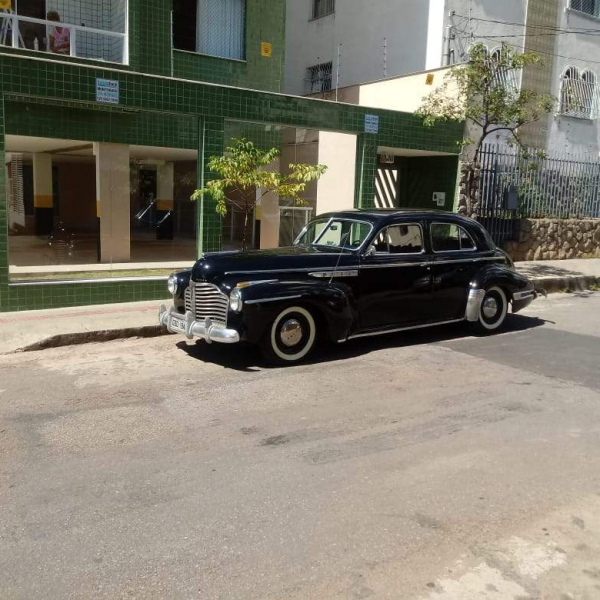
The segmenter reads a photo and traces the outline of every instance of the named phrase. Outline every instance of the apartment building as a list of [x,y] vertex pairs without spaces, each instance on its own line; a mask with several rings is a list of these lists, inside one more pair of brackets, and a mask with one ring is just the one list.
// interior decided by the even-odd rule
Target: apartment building
[[[0,0],[0,183],[0,311],[148,299],[165,297],[165,276],[175,268],[191,264],[202,252],[233,247],[240,228],[233,210],[223,221],[208,199],[192,203],[189,195],[212,175],[206,167],[209,156],[220,155],[233,137],[249,137],[262,147],[280,146],[288,159],[299,156],[313,132],[327,132],[330,143],[317,157],[333,156],[324,188],[331,190],[318,201],[312,197],[312,209],[373,205],[377,148],[404,148],[408,151],[441,153],[449,158],[444,181],[450,194],[456,180],[456,143],[462,127],[448,124],[426,132],[413,115],[282,95],[285,49],[285,0]],[[255,246],[272,247],[281,242],[282,199],[266,196],[255,216]],[[351,182],[341,194],[334,178],[340,171],[353,173]],[[343,162],[334,150],[338,139],[347,141]]]
[[[286,89],[290,93],[335,96],[335,91],[357,85],[437,69],[463,62],[468,58],[468,50],[474,43],[485,43],[491,55],[499,51],[503,42],[517,49],[536,51],[543,59],[543,64],[525,70],[520,79],[521,86],[552,95],[557,99],[556,111],[542,122],[526,127],[525,141],[531,146],[562,151],[568,154],[598,157],[600,141],[597,123],[599,102],[597,81],[600,74],[600,3],[596,0],[430,0],[382,0],[366,3],[355,0],[288,0]],[[408,109],[400,96],[394,107],[401,110]],[[388,96],[377,105],[391,107]]]

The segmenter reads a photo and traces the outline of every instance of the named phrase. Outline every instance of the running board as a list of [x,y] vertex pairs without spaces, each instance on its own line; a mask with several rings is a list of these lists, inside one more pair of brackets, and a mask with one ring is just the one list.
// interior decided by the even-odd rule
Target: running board
[[437,326],[463,322],[467,319],[461,318],[452,320],[428,323],[419,325],[406,327],[365,332],[354,334],[345,339],[340,341],[339,343],[357,338],[375,336],[406,331],[422,329]]

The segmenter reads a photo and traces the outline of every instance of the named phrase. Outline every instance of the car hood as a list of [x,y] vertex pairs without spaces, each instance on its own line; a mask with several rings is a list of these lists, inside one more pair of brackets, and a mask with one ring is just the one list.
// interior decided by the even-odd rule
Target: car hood
[[193,266],[192,277],[193,281],[206,281],[213,282],[217,279],[227,276],[247,278],[251,280],[264,275],[272,276],[284,272],[291,274],[296,271],[300,273],[305,270],[335,267],[339,263],[339,268],[357,264],[357,257],[355,253],[347,251],[342,252],[306,246],[295,246],[265,250],[255,250],[236,252],[223,252],[207,253]]

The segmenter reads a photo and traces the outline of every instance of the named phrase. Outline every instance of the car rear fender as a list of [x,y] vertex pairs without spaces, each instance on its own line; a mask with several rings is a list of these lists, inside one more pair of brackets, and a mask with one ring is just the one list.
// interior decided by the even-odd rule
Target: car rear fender
[[[516,271],[509,265],[498,265],[488,265],[481,268],[470,282],[470,287],[466,310],[466,319],[469,321],[478,321],[481,304],[485,294],[485,290],[492,286],[497,286],[501,288],[505,291],[508,301],[512,302],[516,295],[530,291],[534,294],[534,287],[532,282],[524,275]],[[518,309],[524,307],[519,301]]]

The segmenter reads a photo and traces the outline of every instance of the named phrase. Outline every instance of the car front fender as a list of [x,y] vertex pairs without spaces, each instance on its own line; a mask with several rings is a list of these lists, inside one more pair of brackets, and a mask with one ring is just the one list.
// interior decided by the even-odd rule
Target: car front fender
[[258,342],[266,329],[281,310],[289,305],[300,305],[312,310],[315,316],[327,329],[326,333],[332,341],[338,341],[346,338],[356,320],[356,305],[351,287],[339,282],[311,281],[274,281],[251,284],[241,290],[243,304],[241,312],[238,316],[243,319],[244,340],[254,343]]

